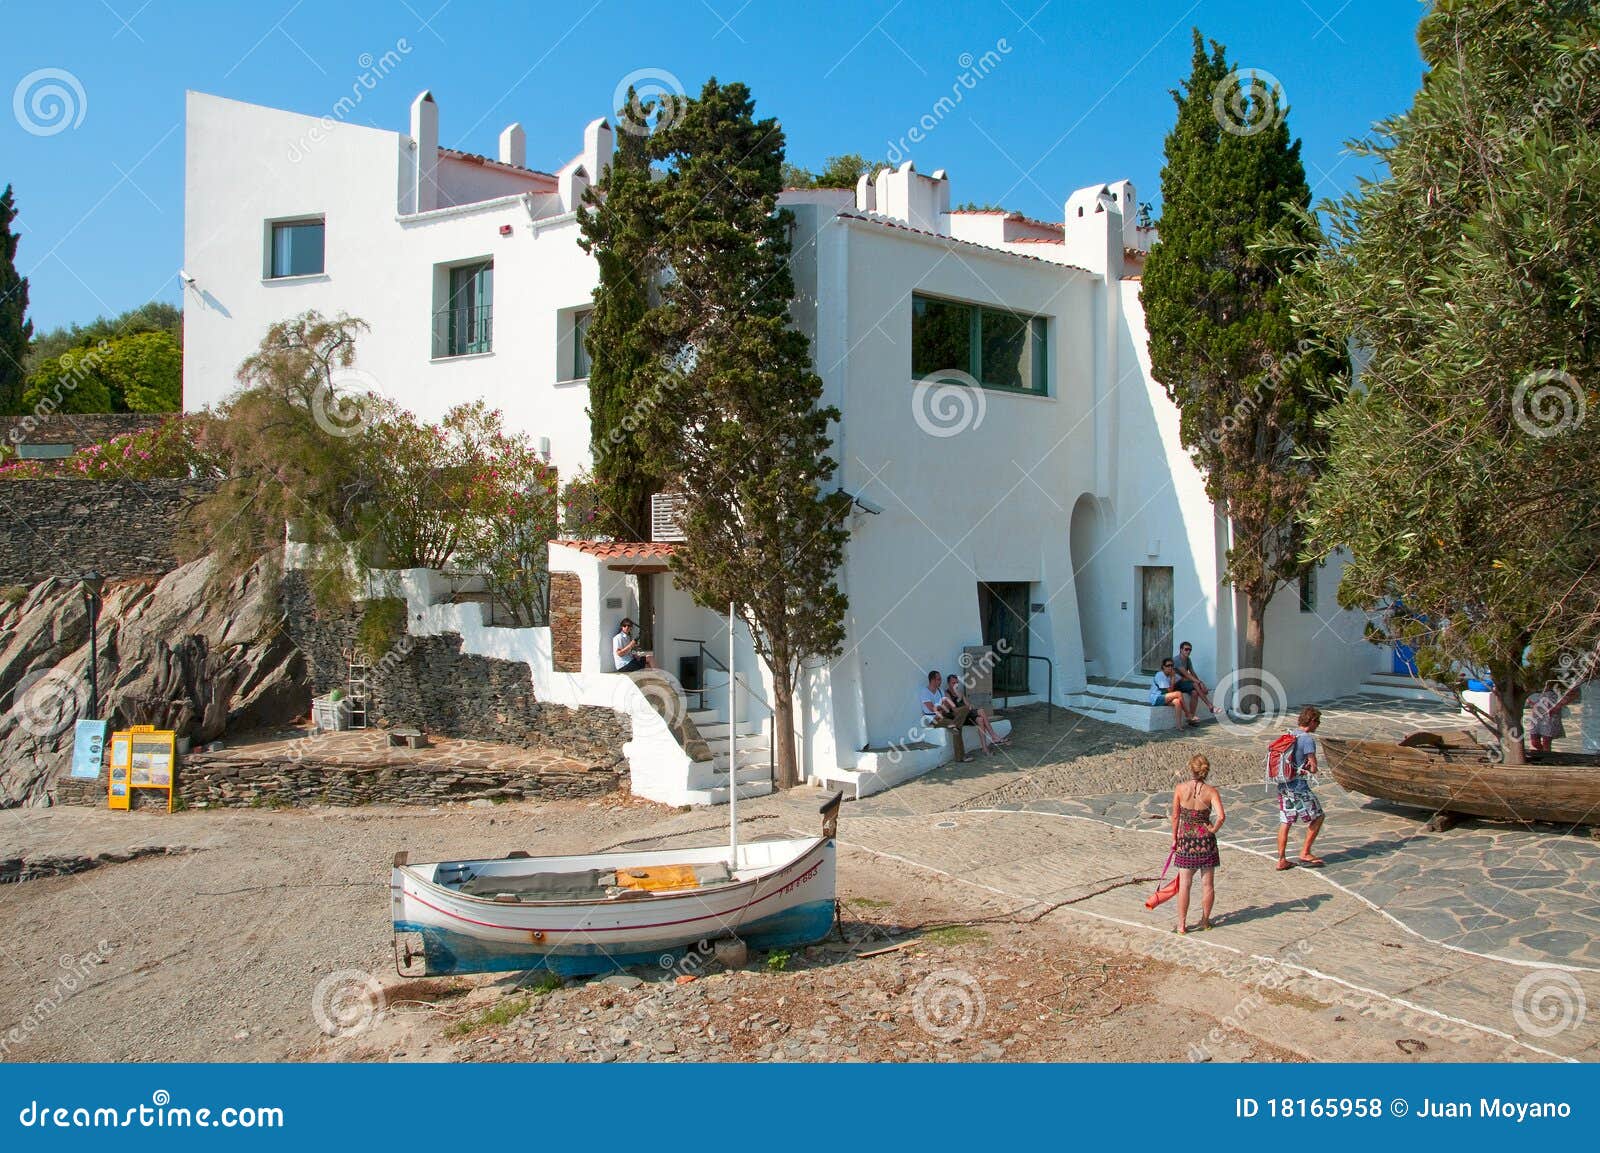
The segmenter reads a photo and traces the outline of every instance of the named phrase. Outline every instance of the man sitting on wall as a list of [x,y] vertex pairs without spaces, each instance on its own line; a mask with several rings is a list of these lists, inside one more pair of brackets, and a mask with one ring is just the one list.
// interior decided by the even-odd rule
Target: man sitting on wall
[[621,622],[612,642],[616,672],[629,673],[653,667],[650,655],[639,650],[639,640],[632,634],[635,626],[630,618],[624,618]]
[[920,697],[920,705],[923,724],[931,726],[945,728],[951,730],[955,759],[959,762],[967,762],[973,759],[965,753],[962,728],[971,709],[965,704],[953,708],[946,703],[941,676],[938,670],[929,671],[925,688]]

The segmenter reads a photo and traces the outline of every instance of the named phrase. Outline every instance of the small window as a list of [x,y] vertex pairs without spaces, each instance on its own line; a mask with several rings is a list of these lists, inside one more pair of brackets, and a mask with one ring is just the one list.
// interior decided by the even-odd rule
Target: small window
[[270,278],[315,275],[323,274],[325,267],[325,222],[319,219],[273,223],[271,227]]
[[912,375],[919,380],[950,371],[965,373],[987,388],[1049,395],[1048,324],[1047,319],[983,306],[916,295],[913,299],[912,344]]
[[1317,609],[1317,572],[1319,566],[1313,565],[1305,570],[1299,581],[1299,608],[1302,613],[1315,613]]
[[492,352],[493,261],[450,267],[448,271],[446,306],[434,315],[434,357],[441,358],[480,354]]
[[586,344],[594,310],[590,309],[573,313],[573,329],[572,340],[573,346],[572,379],[579,380],[589,378],[592,362]]

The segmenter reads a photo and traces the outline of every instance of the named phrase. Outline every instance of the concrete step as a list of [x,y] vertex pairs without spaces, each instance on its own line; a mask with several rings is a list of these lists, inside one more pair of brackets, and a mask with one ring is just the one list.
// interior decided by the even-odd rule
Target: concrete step
[[[719,787],[689,790],[686,796],[686,803],[693,805],[702,805],[711,806],[728,804],[729,789],[725,785]],[[750,784],[741,783],[738,787],[738,796],[741,801],[767,795],[774,791],[771,782],[764,779]]]
[[1442,686],[1407,675],[1376,673],[1370,675],[1360,684],[1358,691],[1369,694],[1399,699],[1426,701],[1450,700],[1450,692]]
[[[713,760],[691,762],[686,779],[686,787],[693,789],[703,789],[726,785],[728,777],[728,763],[726,757]],[[742,759],[738,772],[738,778],[741,783],[766,781],[771,779],[771,769],[764,756],[758,763]]]
[[[700,736],[709,742],[720,741],[726,744],[729,737],[730,725],[726,722],[714,722],[703,725],[696,723],[696,729]],[[766,724],[757,722],[747,721],[740,723],[737,732],[742,743],[754,738],[758,738],[765,742]]]

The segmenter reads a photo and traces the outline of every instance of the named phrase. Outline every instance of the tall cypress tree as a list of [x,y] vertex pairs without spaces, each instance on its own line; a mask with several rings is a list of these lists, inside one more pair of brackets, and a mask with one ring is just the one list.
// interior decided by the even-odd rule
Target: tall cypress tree
[[1319,238],[1297,140],[1291,143],[1281,94],[1259,81],[1245,79],[1227,62],[1225,47],[1212,40],[1209,55],[1199,30],[1195,30],[1191,75],[1175,97],[1178,120],[1166,139],[1159,238],[1144,267],[1142,289],[1153,372],[1180,411],[1180,439],[1205,477],[1208,495],[1233,525],[1225,579],[1245,595],[1246,629],[1239,665],[1247,682],[1263,663],[1265,609],[1276,590],[1303,573],[1297,517],[1307,504],[1313,474],[1307,455],[1322,443],[1315,417],[1326,404],[1329,381],[1340,370],[1337,362],[1302,338],[1290,316],[1285,290],[1298,258]]
[[17,273],[14,260],[20,238],[11,229],[16,214],[12,187],[8,184],[0,198],[0,414],[20,414],[25,376],[24,363],[32,333],[32,323],[26,319],[29,288],[28,281]]
[[650,293],[661,272],[660,225],[650,166],[650,140],[645,130],[651,110],[646,106],[641,117],[636,96],[630,88],[624,112],[618,113],[619,141],[605,178],[585,192],[586,211],[580,218],[582,248],[595,256],[600,272],[588,334],[591,447],[600,499],[600,528],[620,540],[647,540],[650,532],[649,496],[662,486],[645,460],[643,445],[649,423],[665,417],[647,323],[651,306]]
[[791,326],[790,213],[778,209],[785,136],[775,119],[757,120],[748,87],[712,80],[654,145],[668,172],[659,187],[670,275],[652,320],[674,397],[674,420],[656,423],[649,447],[662,472],[680,483],[686,495],[686,542],[674,550],[673,570],[701,604],[720,609],[734,602],[772,676],[777,783],[784,788],[798,783],[793,700],[802,660],[833,655],[843,641],[846,598],[835,582],[848,532],[843,523],[850,499],[829,488],[836,464],[829,456],[828,423],[839,419],[838,410],[820,405],[823,384],[812,366],[809,338]]

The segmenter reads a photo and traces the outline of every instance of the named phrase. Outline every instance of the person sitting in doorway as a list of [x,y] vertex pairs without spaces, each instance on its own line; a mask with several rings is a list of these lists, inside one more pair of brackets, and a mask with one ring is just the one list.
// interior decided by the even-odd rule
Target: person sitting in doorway
[[1177,728],[1181,731],[1189,723],[1197,723],[1190,695],[1179,688],[1179,678],[1173,658],[1163,659],[1160,671],[1155,674],[1150,687],[1149,704],[1153,706],[1168,704],[1174,709],[1177,719]]
[[969,708],[966,723],[973,726],[979,731],[981,750],[985,755],[990,755],[993,749],[1009,746],[1009,740],[1001,738],[993,728],[987,709],[974,706],[969,702],[960,678],[953,673],[946,678],[945,705],[953,712],[963,706]]
[[[1214,705],[1210,699],[1207,686],[1195,671],[1192,659],[1192,643],[1185,641],[1180,644],[1178,652],[1174,660],[1176,670],[1179,675],[1177,687],[1180,691],[1192,694],[1207,707],[1214,717],[1216,713]],[[1190,720],[1196,720],[1195,716],[1191,713]]]
[[928,726],[945,728],[951,731],[955,759],[959,762],[967,762],[973,760],[965,751],[962,729],[969,711],[965,704],[956,706],[946,702],[941,675],[936,669],[928,673],[926,685],[920,697],[921,721]]
[[630,673],[653,667],[653,662],[650,654],[639,649],[639,640],[634,634],[635,625],[631,618],[624,618],[620,623],[619,628],[612,641],[615,668],[618,673]]

